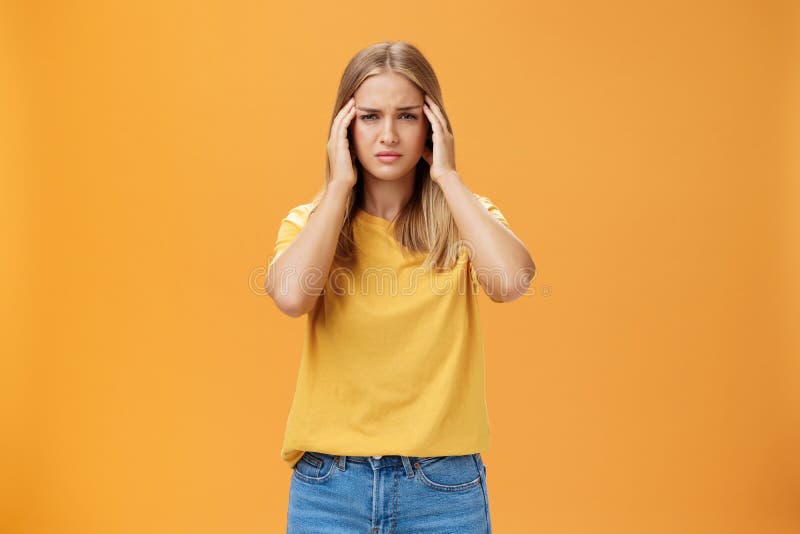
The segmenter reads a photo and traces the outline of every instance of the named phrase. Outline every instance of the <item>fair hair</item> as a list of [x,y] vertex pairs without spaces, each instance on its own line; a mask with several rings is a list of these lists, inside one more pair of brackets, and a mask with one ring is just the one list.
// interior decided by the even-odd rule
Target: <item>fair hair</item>
[[[430,165],[421,157],[415,172],[414,191],[409,201],[400,211],[392,226],[396,241],[409,252],[428,253],[422,267],[434,269],[451,269],[457,262],[461,240],[459,231],[441,189],[430,177]],[[390,41],[376,43],[356,53],[347,65],[341,78],[328,131],[332,128],[333,121],[338,113],[365,80],[374,75],[391,72],[403,75],[435,102],[446,119],[448,130],[452,133],[451,123],[443,104],[438,80],[430,64],[416,47],[404,41]],[[353,239],[353,216],[357,208],[363,206],[364,194],[363,169],[360,162],[356,159],[357,180],[347,198],[344,219],[334,258],[338,262],[344,264],[352,261],[354,250],[357,246]],[[326,156],[325,184],[311,202],[311,214],[315,210],[331,179],[330,162]]]

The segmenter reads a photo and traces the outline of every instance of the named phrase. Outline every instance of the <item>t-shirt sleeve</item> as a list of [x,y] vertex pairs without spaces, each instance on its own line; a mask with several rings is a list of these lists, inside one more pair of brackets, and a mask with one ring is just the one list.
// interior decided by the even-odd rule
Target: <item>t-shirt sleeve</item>
[[289,212],[281,221],[277,234],[276,241],[273,250],[272,258],[270,261],[270,266],[278,257],[291,243],[297,236],[305,225],[310,214],[310,205],[305,204],[292,208]]
[[[510,224],[496,205],[487,197],[478,195],[473,193],[474,195],[481,203],[501,224],[510,229]],[[471,260],[469,263],[469,270],[471,282],[473,286],[474,291],[477,291],[479,284],[476,271],[473,267]]]
[[495,204],[487,197],[474,194],[479,201],[486,207],[489,212],[493,215],[505,226],[510,229],[510,224]]

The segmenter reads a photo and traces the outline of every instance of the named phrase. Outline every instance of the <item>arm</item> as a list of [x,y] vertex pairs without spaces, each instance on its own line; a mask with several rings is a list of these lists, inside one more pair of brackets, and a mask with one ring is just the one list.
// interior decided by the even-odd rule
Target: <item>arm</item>
[[457,171],[450,171],[438,180],[463,239],[468,242],[473,268],[478,272],[478,280],[491,300],[498,302],[511,302],[524,294],[535,275],[535,265],[526,247],[509,228],[492,215],[466,186]]
[[346,199],[350,189],[346,183],[332,181],[327,186],[316,209],[302,229],[287,247],[273,259],[267,271],[265,288],[280,310],[291,317],[298,317],[312,310],[325,286],[335,252],[344,217]]

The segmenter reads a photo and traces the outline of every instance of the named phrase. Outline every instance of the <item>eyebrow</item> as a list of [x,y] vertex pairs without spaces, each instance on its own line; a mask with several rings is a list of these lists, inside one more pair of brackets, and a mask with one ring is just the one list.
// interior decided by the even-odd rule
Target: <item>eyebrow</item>
[[[405,106],[396,108],[396,111],[400,111],[409,110],[420,108],[422,107],[421,103],[420,105]],[[379,109],[372,108],[368,108],[356,106],[359,110],[369,112],[381,112],[381,110]]]

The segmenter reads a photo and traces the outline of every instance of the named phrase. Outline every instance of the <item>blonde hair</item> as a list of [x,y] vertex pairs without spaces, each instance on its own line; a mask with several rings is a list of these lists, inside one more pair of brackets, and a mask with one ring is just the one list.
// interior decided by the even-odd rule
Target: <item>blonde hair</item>
[[[430,166],[421,157],[416,167],[414,191],[410,199],[400,212],[392,225],[395,239],[408,251],[428,254],[422,266],[436,270],[452,269],[458,258],[461,236],[441,189],[430,177]],[[436,103],[445,117],[448,129],[452,133],[451,121],[442,102],[441,91],[437,78],[430,64],[416,47],[406,42],[398,41],[388,41],[374,44],[360,51],[350,60],[341,78],[328,131],[330,131],[337,114],[367,78],[390,71],[405,76]],[[341,264],[349,263],[357,246],[353,238],[353,217],[356,209],[363,205],[364,183],[361,162],[356,159],[357,181],[348,197],[342,229],[340,233],[334,260]],[[331,179],[330,162],[326,154],[325,184],[311,202],[311,214],[315,210]]]

